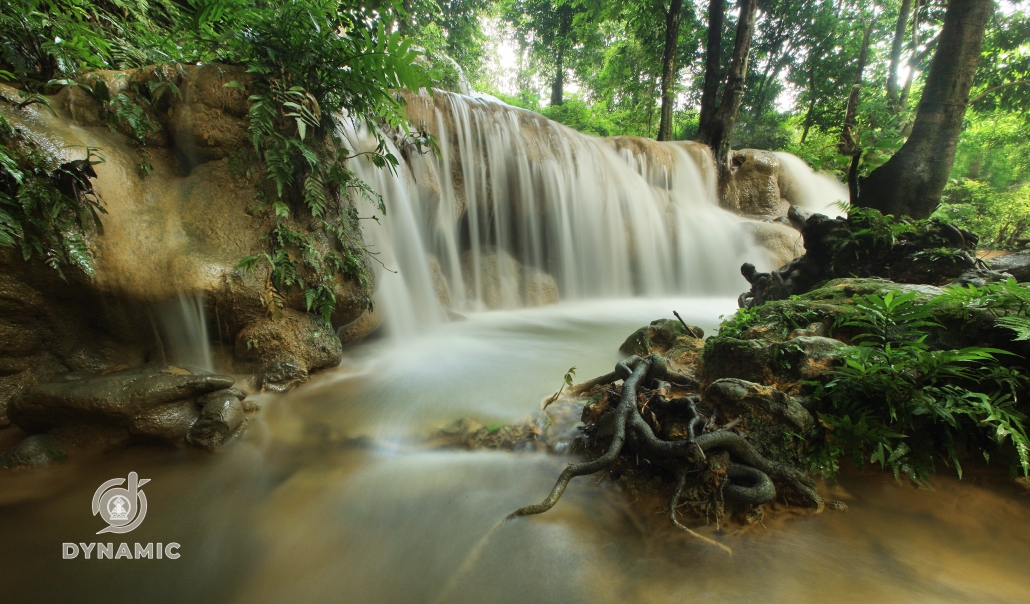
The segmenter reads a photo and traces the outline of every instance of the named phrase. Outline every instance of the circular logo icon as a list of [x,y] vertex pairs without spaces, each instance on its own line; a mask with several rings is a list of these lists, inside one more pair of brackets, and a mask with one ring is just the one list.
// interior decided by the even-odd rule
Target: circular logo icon
[[93,516],[99,515],[109,525],[96,534],[110,533],[121,534],[130,532],[139,526],[145,517],[147,509],[147,502],[145,494],[140,488],[151,479],[139,479],[136,472],[129,472],[128,481],[122,478],[112,479],[105,482],[96,490],[92,503]]

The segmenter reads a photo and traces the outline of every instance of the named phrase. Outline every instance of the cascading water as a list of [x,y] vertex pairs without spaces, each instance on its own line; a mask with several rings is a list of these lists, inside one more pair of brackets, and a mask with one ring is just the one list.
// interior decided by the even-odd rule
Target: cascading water
[[[584,135],[530,112],[487,100],[436,91],[434,97],[416,96],[409,101],[409,115],[437,137],[440,154],[390,150],[405,159],[394,174],[357,161],[352,168],[387,200],[387,213],[380,223],[366,223],[364,231],[369,247],[392,273],[380,270],[376,297],[390,332],[410,333],[443,317],[441,301],[460,311],[531,306],[562,299],[675,295],[734,295],[747,287],[737,270],[741,263],[763,257],[744,231],[742,219],[717,207],[713,165],[707,149],[692,143],[664,143],[628,137],[602,139]],[[368,148],[372,138],[350,130],[351,143],[358,149]]]
[[204,298],[200,295],[179,294],[176,298],[163,302],[156,307],[158,321],[162,337],[161,343],[167,362],[213,372],[214,366],[210,342],[207,329]]

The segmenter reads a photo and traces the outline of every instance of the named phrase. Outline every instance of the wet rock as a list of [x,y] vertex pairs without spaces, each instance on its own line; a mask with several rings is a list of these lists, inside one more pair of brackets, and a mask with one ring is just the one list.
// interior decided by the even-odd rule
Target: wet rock
[[791,225],[792,226],[799,231],[803,229],[807,221],[814,213],[797,205],[792,205],[788,211],[787,217]]
[[804,441],[794,435],[805,435],[814,425],[814,418],[796,399],[774,388],[738,379],[719,379],[709,385],[704,394],[704,403],[714,409],[720,424],[737,421],[737,429],[749,436],[749,440],[756,445],[763,454],[774,459],[791,463],[799,463],[804,450]]
[[987,261],[993,270],[1005,272],[1010,274],[1019,282],[1023,282],[1030,281],[1030,250],[1015,253],[997,257]]
[[245,411],[240,398],[234,389],[227,389],[204,395],[198,402],[204,401],[199,417],[189,429],[186,438],[190,444],[211,450],[215,449],[234,437],[242,433],[246,426]]
[[524,306],[541,306],[555,304],[559,302],[558,286],[553,276],[536,268],[526,267],[521,274],[520,292]]
[[288,362],[277,361],[261,368],[257,375],[259,386],[263,389],[275,392],[285,392],[302,383],[308,379],[308,372],[296,364]]
[[438,300],[442,308],[447,309],[452,308],[452,301],[448,283],[446,278],[443,274],[439,261],[434,255],[428,255],[428,262],[434,289],[437,295]]
[[921,283],[939,285],[947,283],[976,268],[976,259],[966,250],[945,249],[928,249],[919,251],[903,258],[891,266],[890,273],[891,279],[898,282]]
[[658,319],[639,329],[629,336],[619,348],[619,352],[628,356],[635,355],[645,357],[653,353],[665,354],[676,347],[680,338],[690,338],[698,340],[704,338],[704,332],[700,327],[690,326],[689,329],[677,320],[663,319]]
[[196,403],[197,396],[232,387],[234,379],[228,376],[196,373],[179,367],[167,367],[160,369],[142,369],[123,371],[99,377],[35,385],[10,401],[8,412],[10,420],[28,433],[47,432],[74,443],[90,444],[97,443],[115,444],[132,440],[151,439],[177,444],[183,442],[190,427],[199,415]]
[[370,311],[368,309],[354,321],[337,329],[337,336],[343,345],[345,344],[359,341],[376,331],[380,326],[382,322],[382,317],[377,307]]
[[805,253],[802,239],[794,227],[777,222],[768,223],[754,222],[744,223],[745,229],[749,232],[755,244],[767,250],[769,256],[768,265],[778,267],[783,266]]
[[826,337],[814,335],[803,335],[791,339],[786,342],[777,344],[774,355],[784,372],[796,379],[810,380],[824,374],[832,370],[841,353],[847,346],[841,341]]
[[743,340],[729,337],[716,337],[709,340],[704,350],[703,361],[703,381],[707,382],[720,378],[736,378],[752,382],[766,382],[772,379],[771,363],[773,354],[770,343],[764,340],[754,339]]
[[781,194],[779,183],[781,168],[779,160],[773,152],[751,149],[744,149],[732,153],[731,162],[734,168],[729,187],[729,191],[723,203],[736,206],[732,208],[742,215],[770,217],[786,216],[791,204]]
[[954,280],[953,284],[963,287],[972,286],[979,288],[983,287],[991,283],[1003,282],[1014,277],[1008,273],[980,268],[976,268],[962,273],[959,277]]
[[511,308],[521,306],[539,306],[558,302],[558,290],[556,282],[551,275],[533,267],[525,267],[507,252],[487,247],[480,254],[478,272],[472,251],[463,252],[461,260],[462,274],[468,296],[480,295],[483,302],[490,309]]
[[235,351],[236,358],[249,362],[261,380],[262,386],[276,390],[287,389],[306,380],[308,375],[316,370],[338,366],[342,358],[342,344],[335,331],[319,317],[285,308],[277,318],[262,317],[240,331],[236,338]]
[[247,94],[242,88],[224,86],[234,81],[245,84],[249,78],[244,68],[211,63],[201,66],[186,68],[187,74],[180,85],[181,99],[171,105],[167,125],[178,151],[196,164],[225,157],[244,139],[248,125],[246,118],[248,110]]
[[0,470],[10,470],[22,468],[42,467],[63,461],[67,458],[67,454],[62,444],[54,437],[44,434],[36,434],[28,437],[7,451],[0,455]]

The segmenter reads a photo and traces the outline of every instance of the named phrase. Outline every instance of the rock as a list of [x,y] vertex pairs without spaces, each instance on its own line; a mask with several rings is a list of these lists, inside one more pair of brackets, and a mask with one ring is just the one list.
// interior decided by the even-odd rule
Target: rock
[[832,370],[840,354],[848,346],[839,340],[816,335],[803,335],[776,345],[775,355],[787,373],[796,379],[811,380]]
[[240,331],[236,338],[235,351],[236,358],[249,362],[259,376],[263,386],[280,391],[307,380],[308,374],[321,369],[338,366],[342,359],[342,344],[335,331],[319,317],[285,308],[277,319],[262,317]]
[[702,372],[703,378],[702,382],[710,382],[719,378],[734,378],[759,383],[771,381],[772,377],[771,365],[772,351],[770,343],[764,340],[749,339],[745,340],[726,337],[712,337],[704,348]]
[[688,330],[678,320],[660,319],[654,321],[648,326],[639,329],[629,336],[619,348],[619,352],[627,356],[635,355],[645,357],[653,353],[664,354],[676,347],[680,338],[702,339],[704,335],[703,329],[693,326]]
[[479,295],[486,307],[491,309],[512,308],[520,306],[539,306],[558,302],[558,290],[556,282],[552,276],[545,272],[532,267],[525,267],[506,251],[488,247],[483,249],[479,257],[479,265],[477,274],[474,256],[471,251],[464,252],[461,258],[462,274],[468,297]]
[[288,362],[276,361],[261,368],[256,375],[260,388],[278,392],[285,392],[302,383],[308,379],[308,372],[296,364]]
[[799,328],[794,330],[789,334],[788,339],[792,339],[805,336],[827,336],[827,326],[825,322],[810,323],[806,328]]
[[811,414],[797,401],[777,389],[738,379],[721,379],[714,382],[704,391],[704,402],[713,408],[719,422],[723,424],[739,419],[736,429],[746,434],[763,455],[772,459],[793,464],[800,464],[805,450],[805,440],[795,435],[804,435],[814,427],[814,420]]
[[228,87],[224,85],[234,81],[244,84],[250,78],[242,67],[211,63],[200,66],[186,68],[187,74],[180,87],[182,98],[172,104],[169,112],[168,127],[178,151],[192,163],[196,164],[226,157],[245,138],[248,126],[246,118],[249,105],[246,92],[242,88]]
[[8,412],[10,420],[28,433],[48,432],[72,442],[85,443],[99,442],[114,444],[143,439],[152,439],[177,444],[183,442],[190,427],[199,416],[196,399],[201,395],[233,386],[234,379],[228,376],[196,373],[176,367],[129,370],[98,377],[35,385],[10,401]]
[[67,453],[59,441],[53,437],[45,434],[36,434],[28,437],[7,451],[0,455],[0,470],[10,470],[22,468],[40,467],[63,461],[67,458]]
[[553,276],[536,268],[527,267],[522,270],[520,289],[521,298],[524,306],[534,307],[555,304],[559,302],[558,286]]
[[11,423],[9,418],[7,414],[8,400],[0,399],[0,428],[8,427]]
[[815,213],[805,209],[797,205],[792,205],[788,211],[787,218],[792,226],[799,231],[801,231],[809,218]]
[[729,185],[729,191],[723,203],[735,206],[731,208],[743,215],[769,217],[786,216],[791,204],[782,197],[779,186],[780,170],[780,162],[773,152],[749,149],[732,152],[731,162],[734,169]]
[[890,267],[890,278],[898,282],[943,285],[976,268],[976,259],[966,250],[944,248],[922,250],[904,257]]
[[964,271],[952,284],[964,287],[971,285],[978,288],[983,287],[990,283],[1003,282],[1014,277],[1010,273],[980,268]]
[[377,307],[370,311],[368,309],[354,321],[337,329],[337,336],[342,344],[360,341],[378,329],[382,322],[382,317]]
[[211,450],[215,449],[242,432],[246,426],[245,410],[235,389],[227,389],[206,395],[200,400],[204,401],[200,416],[190,428],[187,434],[187,440],[190,444]]
[[428,261],[434,289],[437,295],[438,300],[442,308],[447,309],[452,308],[452,301],[448,283],[446,277],[444,276],[438,260],[434,255],[428,255]]
[[774,267],[782,267],[800,256],[805,252],[802,238],[794,227],[777,222],[748,222],[744,224],[745,228],[750,234],[755,244],[767,250],[769,256],[768,265]]
[[1028,250],[993,258],[987,262],[993,270],[1005,272],[1011,275],[1019,282],[1025,282],[1030,281],[1030,250]]

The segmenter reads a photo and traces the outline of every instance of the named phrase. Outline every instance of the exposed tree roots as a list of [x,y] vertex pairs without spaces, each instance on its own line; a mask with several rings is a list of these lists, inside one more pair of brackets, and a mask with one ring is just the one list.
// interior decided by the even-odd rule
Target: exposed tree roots
[[[824,503],[815,490],[815,484],[808,476],[788,465],[764,458],[741,434],[724,429],[696,434],[703,419],[696,407],[697,397],[668,400],[664,395],[668,390],[668,382],[683,383],[682,376],[670,371],[660,355],[653,354],[646,358],[631,357],[619,363],[613,372],[576,387],[573,391],[582,392],[599,385],[611,383],[621,379],[623,383],[618,405],[598,420],[598,437],[611,436],[611,442],[604,454],[592,460],[571,464],[563,471],[548,496],[540,503],[523,507],[511,513],[506,519],[543,513],[555,505],[573,478],[598,472],[610,466],[628,444],[636,454],[673,470],[676,482],[669,506],[669,516],[674,525],[705,541],[729,551],[723,546],[688,529],[676,519],[676,510],[690,474],[698,474],[716,467],[708,463],[710,454],[725,452],[731,461],[718,467],[717,497],[752,506],[758,506],[776,499],[776,483],[786,485],[809,501],[817,513],[823,511]],[[690,415],[687,421],[687,439],[669,441],[658,438],[643,417],[637,404],[638,391],[647,384],[654,384],[658,396],[652,397],[652,405],[675,407]]]

